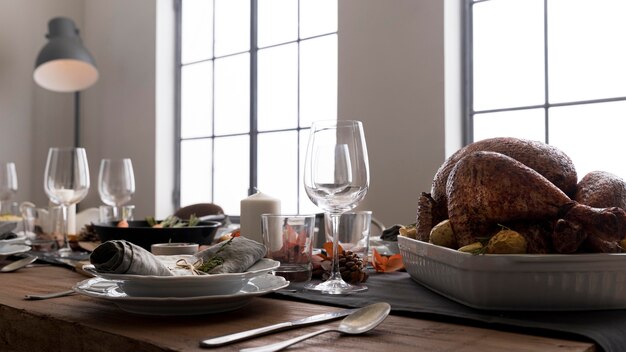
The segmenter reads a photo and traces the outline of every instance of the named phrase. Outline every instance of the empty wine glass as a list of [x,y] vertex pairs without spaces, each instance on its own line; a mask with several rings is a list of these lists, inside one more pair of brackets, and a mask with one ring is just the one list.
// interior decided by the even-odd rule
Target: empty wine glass
[[113,207],[113,219],[119,219],[121,214],[120,210],[122,206],[130,201],[135,191],[135,182],[133,168],[131,159],[127,158],[121,159],[102,159],[99,174],[98,188],[100,197],[105,204]]
[[57,253],[61,256],[68,256],[72,251],[69,245],[68,236],[68,231],[67,210],[70,205],[75,204],[84,199],[88,192],[90,184],[87,158],[85,148],[69,148],[50,148],[47,160],[44,179],[44,188],[47,195],[52,202],[61,206],[62,211],[63,229],[63,244]]
[[13,197],[17,192],[18,188],[18,184],[16,172],[15,163],[11,162],[6,162],[1,165],[0,174],[0,214],[8,214],[12,212],[11,205],[11,201]]
[[363,285],[351,285],[343,280],[339,271],[338,250],[338,235],[339,221],[341,214],[354,208],[366,195],[369,185],[369,170],[368,157],[362,123],[358,121],[321,121],[312,123],[306,157],[304,173],[304,186],[307,194],[314,203],[328,214],[331,222],[331,235],[333,239],[332,267],[329,279],[321,283],[308,283],[304,289],[316,291],[326,294],[347,294],[368,289]]

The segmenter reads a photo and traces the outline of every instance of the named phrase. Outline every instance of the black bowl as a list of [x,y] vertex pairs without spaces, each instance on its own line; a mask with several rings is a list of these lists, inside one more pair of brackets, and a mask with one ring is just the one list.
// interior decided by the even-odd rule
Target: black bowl
[[95,230],[102,242],[113,240],[126,240],[143,248],[150,251],[152,244],[173,242],[178,243],[196,243],[200,245],[206,245],[211,244],[214,239],[217,229],[222,223],[215,221],[202,221],[197,226],[172,228],[173,227],[157,228],[153,228],[148,225],[147,221],[128,221],[130,227],[117,227],[117,222],[113,222],[93,224]]

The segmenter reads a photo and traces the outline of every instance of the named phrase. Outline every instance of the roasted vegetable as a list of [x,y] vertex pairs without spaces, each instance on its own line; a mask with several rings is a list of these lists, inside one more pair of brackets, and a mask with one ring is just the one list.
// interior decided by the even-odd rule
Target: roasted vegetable
[[457,248],[457,244],[454,235],[449,219],[446,219],[438,224],[432,229],[430,233],[429,242],[433,244],[450,248]]
[[491,254],[523,254],[527,253],[527,241],[520,233],[506,228],[503,228],[490,239],[486,247],[486,253]]

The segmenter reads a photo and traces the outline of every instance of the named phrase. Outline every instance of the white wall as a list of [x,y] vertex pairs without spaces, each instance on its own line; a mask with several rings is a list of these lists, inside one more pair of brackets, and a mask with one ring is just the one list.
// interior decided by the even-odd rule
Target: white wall
[[[97,176],[99,160],[104,157],[132,157],[135,167],[138,191],[133,201],[140,215],[166,215],[171,210],[173,133],[169,135],[173,110],[171,97],[172,77],[166,68],[173,62],[171,57],[172,33],[167,30],[172,22],[173,9],[169,0],[0,0],[0,119],[4,125],[0,142],[0,161],[8,158],[21,161],[18,166],[22,186],[18,197],[44,204],[46,199],[41,186],[46,153],[48,146],[72,143],[72,95],[52,93],[36,86],[32,80],[32,68],[37,52],[44,45],[47,21],[56,14],[74,18],[80,28],[84,43],[94,55],[101,74],[99,81],[83,93],[83,115],[82,139],[90,160],[92,190],[82,206],[98,205]],[[339,113],[340,119],[358,119],[364,122],[371,167],[371,189],[360,208],[373,210],[375,216],[387,224],[414,222],[416,202],[420,192],[429,190],[433,175],[446,155],[444,116],[446,112],[444,74],[444,2],[440,0],[340,0],[339,5]]]
[[363,120],[369,155],[371,178],[371,188],[359,208],[373,210],[373,215],[388,226],[395,223],[409,224],[415,221],[417,200],[421,191],[429,191],[433,175],[445,157],[444,134],[444,33],[443,0],[399,0],[391,1],[369,0],[340,0],[339,5],[339,118]]
[[97,182],[99,162],[102,158],[117,158],[128,157],[132,159],[136,182],[136,192],[130,204],[135,204],[138,218],[142,218],[148,215],[155,215],[155,164],[162,157],[156,157],[156,92],[156,58],[157,1],[151,0],[85,0],[84,29],[83,40],[96,60],[100,75],[99,81],[84,93],[82,141],[88,152],[90,160],[92,186],[88,197],[81,204],[87,206],[100,204],[97,189]]
[[83,0],[0,0],[0,161],[14,161],[17,168],[19,187],[16,201],[35,200],[40,204],[47,204],[47,200],[43,192],[43,174],[48,146],[71,145],[73,140],[73,102],[72,95],[52,92],[36,86],[32,77],[36,56],[46,42],[47,24],[50,19],[57,16],[64,16],[74,19],[78,26],[82,26]]
[[[156,150],[157,118],[156,107],[157,57],[156,53],[157,5],[166,7],[160,20],[173,22],[173,8],[170,1],[136,0],[131,1],[117,0],[0,0],[0,120],[3,126],[0,142],[0,161],[16,160],[20,185],[18,200],[30,200],[39,205],[47,205],[47,199],[43,191],[43,175],[48,148],[52,146],[68,146],[73,144],[74,94],[51,92],[37,86],[32,79],[33,64],[38,53],[46,42],[47,24],[52,17],[65,16],[73,19],[79,28],[83,42],[95,58],[100,74],[99,82],[81,93],[81,143],[87,150],[91,175],[91,189],[81,207],[98,206],[97,179],[100,159],[107,157],[115,158],[129,157],[133,160],[137,185],[136,195],[132,203],[136,205],[139,217],[156,214],[156,198],[159,194],[164,214],[171,213],[171,189],[157,188],[155,175],[158,167],[165,182],[172,183],[173,176],[164,177],[168,173],[173,174],[171,153],[157,163]],[[173,124],[160,127],[170,131],[171,138],[160,145],[162,149],[173,150]],[[170,103],[169,112],[166,105],[160,112],[161,119],[172,119],[173,107]],[[160,94],[172,97],[172,73],[169,84],[169,94],[165,85]],[[173,66],[173,53],[168,63]],[[162,99],[161,106],[168,100]]]

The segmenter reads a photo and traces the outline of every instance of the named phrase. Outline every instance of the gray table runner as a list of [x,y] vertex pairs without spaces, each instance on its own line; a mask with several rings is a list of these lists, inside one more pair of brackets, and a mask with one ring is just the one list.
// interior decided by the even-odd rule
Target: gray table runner
[[348,307],[361,307],[372,302],[383,301],[392,304],[392,313],[407,315],[418,313],[434,315],[440,318],[449,318],[462,319],[466,322],[479,322],[483,326],[495,328],[509,327],[541,330],[578,335],[591,339],[607,352],[616,351],[626,351],[626,310],[581,311],[561,312],[532,312],[490,311],[471,308],[453,301],[433,292],[410,279],[406,272],[381,274],[371,273],[366,285],[370,289],[365,292],[347,296],[330,296],[298,290],[298,292],[280,291],[273,296]]

